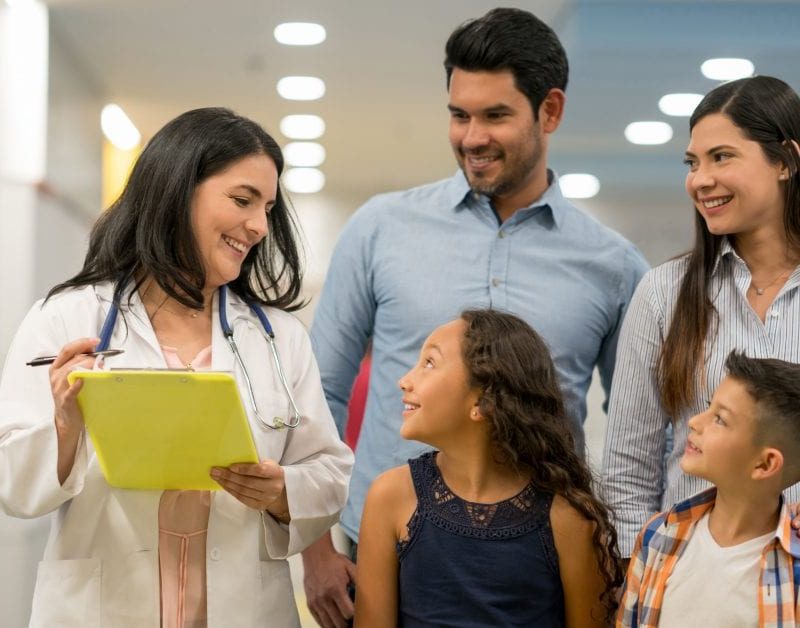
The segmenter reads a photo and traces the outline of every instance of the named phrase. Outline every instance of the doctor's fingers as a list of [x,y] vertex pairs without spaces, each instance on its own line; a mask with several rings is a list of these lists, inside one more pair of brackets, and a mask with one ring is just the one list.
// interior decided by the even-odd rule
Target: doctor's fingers
[[258,463],[234,463],[228,467],[229,470],[243,477],[245,476],[254,478],[265,479],[279,478],[283,480],[284,474],[284,470],[276,461],[269,459],[265,459]]
[[50,368],[51,372],[60,369],[66,364],[82,354],[92,352],[94,348],[100,341],[98,338],[79,338],[64,345],[57,355],[55,360]]
[[279,497],[285,486],[282,478],[269,479],[246,476],[242,476],[225,469],[214,469],[216,473],[212,472],[212,477],[228,491],[249,498],[259,500],[266,500],[270,503]]
[[255,510],[264,511],[274,503],[280,495],[280,492],[270,495],[246,490],[242,491],[240,486],[228,484],[225,480],[220,479],[216,479],[223,489],[245,505]]

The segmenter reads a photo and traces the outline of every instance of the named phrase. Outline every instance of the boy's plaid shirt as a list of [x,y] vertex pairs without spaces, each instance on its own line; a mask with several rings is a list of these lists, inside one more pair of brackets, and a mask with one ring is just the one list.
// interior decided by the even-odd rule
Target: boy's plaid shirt
[[[710,488],[677,504],[669,511],[656,515],[647,523],[638,536],[627,575],[616,623],[616,627],[657,628],[663,602],[667,579],[684,550],[697,522],[715,504],[716,488]],[[787,628],[796,626],[795,618],[800,619],[798,605],[798,588],[800,584],[800,541],[791,527],[791,513],[781,497],[781,512],[774,538],[762,550],[758,605],[760,628]]]

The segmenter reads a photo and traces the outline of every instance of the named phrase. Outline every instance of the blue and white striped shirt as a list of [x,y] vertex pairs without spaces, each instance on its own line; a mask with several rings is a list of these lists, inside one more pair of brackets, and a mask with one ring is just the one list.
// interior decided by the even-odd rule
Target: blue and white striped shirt
[[[707,340],[705,365],[697,379],[697,397],[690,407],[685,408],[674,423],[674,446],[667,456],[665,429],[672,419],[661,405],[655,372],[660,351],[671,324],[679,290],[688,262],[687,256],[672,260],[649,271],[641,281],[632,300],[621,332],[611,395],[603,461],[603,486],[605,499],[614,510],[622,556],[630,556],[638,532],[653,515],[709,487],[708,481],[684,474],[678,465],[687,441],[689,418],[705,409],[710,398],[725,375],[724,362],[730,351],[736,348],[755,358],[776,358],[800,363],[800,267],[796,268],[772,303],[763,323],[745,298],[752,277],[745,263],[725,239],[712,274],[710,289],[712,302],[718,314],[717,333],[711,332]],[[800,500],[800,485],[795,485],[784,493],[790,503]]]

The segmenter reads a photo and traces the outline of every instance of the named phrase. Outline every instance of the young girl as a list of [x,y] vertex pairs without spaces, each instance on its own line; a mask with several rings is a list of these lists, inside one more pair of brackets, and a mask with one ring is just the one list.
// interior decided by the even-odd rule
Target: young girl
[[399,381],[405,407],[401,436],[430,444],[435,450],[377,477],[367,496],[360,537],[355,622],[359,627],[487,626],[587,627],[605,625],[614,608],[613,589],[623,581],[617,559],[616,536],[604,505],[592,494],[590,471],[575,451],[549,351],[537,333],[516,316],[487,310],[464,311],[460,318],[436,329],[425,342],[417,365]]

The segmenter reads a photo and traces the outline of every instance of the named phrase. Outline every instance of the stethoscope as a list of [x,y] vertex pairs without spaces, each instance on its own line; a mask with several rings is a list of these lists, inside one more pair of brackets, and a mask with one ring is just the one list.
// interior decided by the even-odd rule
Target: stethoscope
[[[272,422],[265,420],[259,412],[250,378],[235,341],[233,331],[228,321],[226,311],[227,286],[223,285],[219,287],[218,303],[220,324],[225,338],[243,374],[247,387],[248,395],[256,417],[263,427],[277,430],[296,427],[300,424],[302,417],[295,402],[294,398],[285,376],[275,342],[274,332],[268,318],[262,309],[253,303],[246,303],[259,320],[264,328],[278,376],[291,406],[291,418],[288,422],[279,417],[273,417]],[[95,347],[95,351],[104,351],[108,349],[119,310],[120,292],[117,292],[107,315],[101,328],[100,337],[100,343]]]

